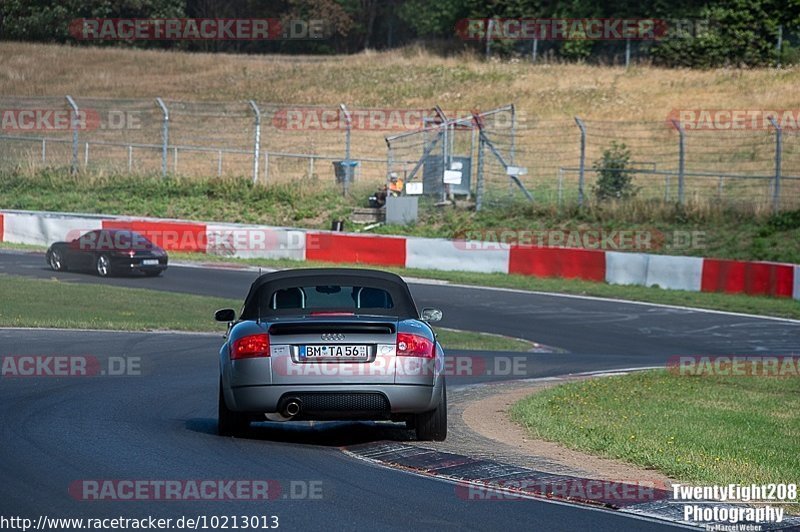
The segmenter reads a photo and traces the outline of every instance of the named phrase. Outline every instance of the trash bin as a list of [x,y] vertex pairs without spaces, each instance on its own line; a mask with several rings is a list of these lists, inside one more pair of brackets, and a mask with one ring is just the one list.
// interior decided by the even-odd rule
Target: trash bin
[[347,178],[349,169],[349,182],[354,181],[355,168],[358,164],[358,161],[350,160],[344,160],[340,161],[333,161],[336,183],[340,184],[344,183]]

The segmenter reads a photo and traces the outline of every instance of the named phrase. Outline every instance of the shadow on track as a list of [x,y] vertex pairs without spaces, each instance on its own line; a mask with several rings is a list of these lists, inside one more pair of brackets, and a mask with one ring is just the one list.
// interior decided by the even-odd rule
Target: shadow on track
[[[323,422],[288,422],[284,423],[268,422],[254,422],[246,433],[238,438],[259,441],[279,442],[330,447],[339,447],[379,441],[414,441],[414,431],[407,429],[403,423],[369,422],[348,422],[327,421]],[[186,421],[185,426],[189,431],[217,435],[217,420],[212,418],[194,418]]]

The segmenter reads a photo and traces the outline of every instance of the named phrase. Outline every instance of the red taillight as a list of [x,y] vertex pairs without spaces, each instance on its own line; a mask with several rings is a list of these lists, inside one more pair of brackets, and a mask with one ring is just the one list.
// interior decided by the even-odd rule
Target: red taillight
[[417,357],[426,358],[434,358],[434,344],[431,340],[424,336],[410,333],[397,333],[397,348],[396,352],[397,356]]
[[247,358],[262,357],[270,357],[270,349],[269,336],[266,334],[257,334],[240,338],[233,342],[230,353],[231,360]]

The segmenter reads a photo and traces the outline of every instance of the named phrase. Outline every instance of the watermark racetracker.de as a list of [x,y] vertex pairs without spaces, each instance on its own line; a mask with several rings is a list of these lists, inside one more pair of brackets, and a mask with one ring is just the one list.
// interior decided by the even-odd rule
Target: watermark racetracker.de
[[0,378],[56,377],[91,377],[106,376],[117,377],[142,375],[141,357],[135,356],[120,356],[98,357],[91,355],[11,355],[3,356],[0,362]]
[[299,19],[285,20],[273,18],[84,18],[72,20],[69,26],[69,34],[77,40],[122,41],[149,40],[186,41],[191,40],[228,41],[291,40],[324,39],[330,36],[329,25],[325,19]]

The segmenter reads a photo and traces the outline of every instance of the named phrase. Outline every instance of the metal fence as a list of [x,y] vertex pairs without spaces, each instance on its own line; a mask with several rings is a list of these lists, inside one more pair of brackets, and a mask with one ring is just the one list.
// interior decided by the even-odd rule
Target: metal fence
[[636,198],[644,201],[727,203],[770,209],[800,208],[800,133],[796,124],[782,129],[777,121],[749,129],[690,129],[668,119],[656,122],[597,121],[579,118],[543,121],[511,104],[484,112],[453,112],[436,107],[425,110],[396,110],[242,102],[190,102],[161,99],[107,99],[66,97],[1,97],[0,166],[21,168],[67,167],[76,172],[155,174],[166,176],[247,176],[257,183],[312,181],[345,184],[352,180],[376,186],[397,175],[409,183],[420,182],[434,203],[465,197],[480,207],[511,201],[533,201],[546,204],[586,204],[597,200],[597,163],[614,142],[625,146],[631,157],[625,172],[630,175]]
[[254,182],[266,183],[302,179],[333,178],[337,166],[352,173],[349,180],[381,181],[385,179],[386,158],[382,158],[385,131],[366,127],[354,131],[367,110],[359,110],[356,117],[344,106],[281,105],[257,102],[188,102],[157,98],[145,100],[86,98],[66,96],[41,98],[0,97],[4,120],[0,132],[0,166],[35,168],[67,165],[73,172],[84,171],[139,173],[157,173],[165,176],[250,176]]
[[[684,204],[688,203],[725,204],[777,210],[800,207],[800,134],[796,128],[784,130],[773,117],[762,129],[687,130],[679,121],[666,119],[662,122],[619,122],[583,120],[537,121],[510,105],[466,118],[441,120],[425,129],[387,137],[389,174],[401,174],[408,181],[422,178],[425,193],[442,200],[453,192],[475,196],[476,207],[480,209],[484,203],[502,203],[514,197],[546,204],[587,204],[598,200],[598,176],[603,168],[603,153],[616,147],[629,153],[625,169],[611,171],[624,172],[631,180],[630,196],[639,200]],[[463,175],[463,183],[439,188],[446,170],[453,170],[454,160]],[[416,153],[419,159],[409,167],[391,162],[399,158],[410,159]]]
[[768,122],[765,127],[753,129],[687,129],[678,122],[666,119],[662,122],[631,122],[583,120],[577,116],[573,121],[540,122],[525,130],[517,142],[525,151],[518,150],[517,157],[528,169],[527,181],[537,201],[581,204],[597,200],[598,171],[604,151],[612,149],[615,143],[631,153],[629,163],[625,171],[631,177],[634,197],[641,200],[670,202],[745,205],[776,210],[800,208],[800,136],[797,129],[782,129],[777,121]]

